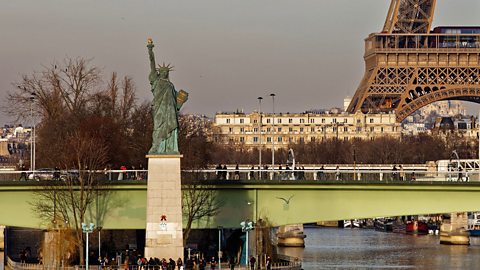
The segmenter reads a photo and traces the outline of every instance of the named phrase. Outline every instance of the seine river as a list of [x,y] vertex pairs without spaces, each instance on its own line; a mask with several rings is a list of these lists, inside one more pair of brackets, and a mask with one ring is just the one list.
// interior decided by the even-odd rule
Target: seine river
[[[471,246],[448,246],[439,244],[438,236],[417,236],[379,232],[373,230],[359,229],[311,228],[305,228],[306,238],[306,248],[283,248],[280,252],[303,259],[303,269],[307,270],[328,269],[427,269],[431,270],[438,269],[480,269],[480,238],[471,238]],[[3,270],[3,260],[0,260],[0,270]],[[0,252],[0,258],[4,258],[3,252]]]
[[284,248],[278,252],[302,258],[304,270],[324,269],[450,269],[480,269],[480,238],[471,238],[471,246],[458,246],[440,245],[438,236],[427,235],[423,236],[418,236],[380,232],[366,229],[307,228],[306,226],[305,231],[306,236],[304,249],[298,248]]

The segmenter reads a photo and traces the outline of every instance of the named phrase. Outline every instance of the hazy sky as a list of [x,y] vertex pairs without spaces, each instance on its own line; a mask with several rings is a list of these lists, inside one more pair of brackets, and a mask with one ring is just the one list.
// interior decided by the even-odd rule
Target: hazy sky
[[[262,106],[263,111],[271,111],[272,101],[268,96],[271,92],[276,94],[276,112],[299,112],[309,109],[342,106],[344,96],[353,95],[364,71],[363,54],[363,40],[369,33],[381,31],[390,1],[384,0],[243,0],[239,1],[223,0],[168,1],[152,0],[137,1],[111,0],[0,0],[0,98],[5,99],[5,93],[13,88],[11,83],[19,80],[22,74],[28,74],[66,56],[92,58],[95,65],[102,67],[105,75],[115,71],[122,75],[132,75],[137,87],[139,100],[152,99],[147,78],[149,69],[146,46],[146,38],[151,36],[156,44],[155,50],[157,62],[170,62],[176,67],[170,78],[178,89],[184,89],[190,93],[190,98],[183,111],[189,113],[200,113],[212,116],[218,111],[232,111],[238,109],[249,111],[258,108],[257,96],[266,96]],[[480,0],[438,0],[434,25],[480,25]],[[0,115],[0,120],[5,121],[5,117]]]

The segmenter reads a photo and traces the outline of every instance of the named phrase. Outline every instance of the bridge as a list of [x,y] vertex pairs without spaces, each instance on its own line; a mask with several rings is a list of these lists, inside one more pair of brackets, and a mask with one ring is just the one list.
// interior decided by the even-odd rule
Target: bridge
[[[216,180],[212,177],[206,180],[194,180],[186,176],[182,180],[182,190],[185,191],[192,188],[213,190],[217,201],[221,203],[220,213],[214,217],[193,224],[195,228],[216,228],[220,226],[227,228],[239,228],[240,221],[266,219],[274,226],[289,224],[376,217],[476,211],[480,211],[480,182],[474,174],[468,183],[465,178],[453,178],[459,174],[449,176],[417,171],[415,181],[408,179],[402,182],[394,172],[385,172],[385,177],[368,177],[367,172],[363,172],[360,179],[354,180],[353,171],[341,171],[341,179],[335,181],[337,172],[325,172],[325,178],[314,180],[305,172],[307,176],[301,180],[280,180],[277,176],[272,180],[230,180]],[[147,180],[116,180],[110,181],[106,188],[111,190],[107,214],[103,224],[103,229],[145,229],[146,222]],[[41,181],[0,181],[0,225],[36,228],[46,228],[50,225],[42,222],[32,208],[31,203],[34,199],[34,193],[42,189]],[[192,174],[198,179],[198,175],[214,176],[215,171],[205,171]],[[405,172],[411,176],[413,172]]]

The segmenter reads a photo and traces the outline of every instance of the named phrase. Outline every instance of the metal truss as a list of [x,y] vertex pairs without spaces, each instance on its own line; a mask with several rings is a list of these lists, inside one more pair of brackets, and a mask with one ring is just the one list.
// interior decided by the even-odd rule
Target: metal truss
[[429,33],[436,0],[392,0],[387,19],[382,33],[372,34],[365,40],[365,57],[366,71],[349,106],[348,111],[352,113],[359,111],[372,113],[396,111],[397,121],[402,121],[416,110],[433,102],[444,100],[462,100],[480,103],[480,34],[453,34]]
[[436,0],[392,0],[385,23],[383,30],[384,33],[427,33],[430,31],[435,9]]

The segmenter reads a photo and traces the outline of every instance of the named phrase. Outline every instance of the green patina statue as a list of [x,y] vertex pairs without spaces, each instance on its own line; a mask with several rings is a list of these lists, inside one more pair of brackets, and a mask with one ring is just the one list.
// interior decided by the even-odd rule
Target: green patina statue
[[152,146],[148,153],[152,155],[163,154],[179,154],[178,145],[178,130],[179,126],[178,119],[178,112],[182,105],[188,98],[188,93],[182,90],[176,91],[174,86],[169,79],[169,72],[173,70],[170,65],[160,65],[156,68],[153,50],[154,45],[152,39],[148,39],[147,45],[150,61],[150,65],[151,69],[149,79],[153,96],[152,109],[154,124],[152,138],[153,136]]

